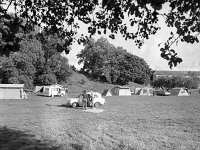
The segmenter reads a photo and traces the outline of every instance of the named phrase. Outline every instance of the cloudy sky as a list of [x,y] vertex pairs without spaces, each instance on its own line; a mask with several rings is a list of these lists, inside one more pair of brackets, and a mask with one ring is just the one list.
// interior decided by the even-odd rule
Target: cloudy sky
[[[97,35],[92,38],[96,39],[96,40],[102,36],[107,38],[111,44],[115,45],[117,48],[117,46],[121,46],[129,52],[142,58],[147,62],[152,69],[159,70],[171,70],[168,66],[168,62],[162,58],[161,59],[160,52],[158,45],[159,43],[163,43],[167,40],[170,35],[170,32],[174,30],[173,29],[167,27],[164,21],[161,17],[160,20],[159,25],[162,29],[158,31],[156,35],[152,36],[150,36],[149,40],[145,41],[143,46],[139,49],[132,40],[124,40],[120,34],[116,35],[115,39],[114,40],[110,39],[107,35]],[[178,46],[174,45],[173,49],[174,48],[178,54],[178,56],[182,58],[183,62],[182,63],[177,65],[178,66],[172,69],[172,70],[193,71],[200,71],[200,43],[192,44],[185,43],[179,42]],[[79,69],[82,66],[78,65],[78,60],[76,56],[80,51],[80,50],[84,48],[76,43],[72,46],[72,50],[68,56],[69,62],[71,65],[75,65],[75,67]],[[81,24],[80,32],[79,34],[83,33],[86,34],[87,32],[87,28],[88,27],[83,24]]]

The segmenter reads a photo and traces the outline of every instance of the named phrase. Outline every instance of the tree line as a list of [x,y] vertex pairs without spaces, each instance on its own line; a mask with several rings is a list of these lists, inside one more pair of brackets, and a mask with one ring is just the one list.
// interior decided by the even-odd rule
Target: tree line
[[171,89],[175,87],[184,87],[190,89],[195,89],[199,88],[200,78],[198,78],[195,74],[195,73],[189,71],[187,76],[179,76],[181,75],[175,76],[165,76],[159,77],[153,80],[151,83],[152,86],[157,88],[162,87],[166,88],[167,89]]
[[[25,32],[22,29],[19,36],[22,39],[19,43],[19,50],[13,52],[8,55],[2,55],[0,58],[0,83],[24,83],[26,88],[31,88],[35,85],[49,85],[57,83],[66,83],[68,78],[71,74],[71,70],[76,70],[75,66],[70,66],[67,58],[62,56],[61,50],[59,53],[57,43],[61,43],[62,41],[57,34],[50,34],[43,31],[38,33],[35,27]],[[116,47],[110,43],[108,41],[106,38],[101,37],[100,39],[96,40],[90,38],[85,44],[83,49],[81,51],[77,56],[79,60],[79,64],[84,64],[80,72],[87,74],[91,77],[99,80],[114,84],[124,85],[131,81],[140,84],[147,84],[151,83],[152,86],[157,87],[164,87],[169,89],[174,87],[178,87],[197,88],[199,80],[193,73],[189,73],[189,78],[185,78],[177,76],[169,77],[162,77],[155,80],[151,81],[153,75],[153,71],[145,61],[145,60],[128,52],[122,47]],[[70,50],[70,47],[66,47],[65,49]]]
[[[29,26],[23,31],[23,26],[19,26],[13,29],[14,18],[12,13],[8,15],[6,27],[2,31],[9,41],[11,37],[9,33],[11,29],[16,30],[17,36],[20,40],[20,42],[14,43],[10,42],[10,45],[4,45],[4,48],[1,47],[4,52],[0,57],[0,77],[1,75],[0,83],[24,83],[26,88],[31,88],[35,85],[49,85],[57,83],[65,83],[70,75],[73,68],[69,64],[67,58],[61,55],[64,48],[68,53],[70,50],[70,46],[59,46],[64,41],[56,34],[49,33],[44,30],[38,32],[39,26]],[[79,59],[79,63],[83,63],[84,65],[80,72],[89,73],[92,78],[100,79],[113,84],[118,84],[125,85],[130,81],[135,82],[141,84],[146,84],[150,82],[150,76],[152,75],[152,71],[148,65],[143,59],[129,53],[121,47],[116,47],[109,43],[107,39],[102,37],[96,41],[92,39],[88,39],[85,43],[85,47],[77,57]],[[9,51],[14,45],[19,49],[11,51]],[[22,23],[26,20],[20,19]],[[4,40],[0,43],[3,44]]]
[[106,38],[101,37],[101,38],[96,41],[92,39],[89,40],[84,49],[82,49],[80,53],[76,56],[79,58],[79,64],[83,64],[81,71],[88,74],[93,78],[105,81],[114,84],[126,85],[129,81],[141,84],[146,84],[150,83],[150,79],[152,75],[152,70],[149,66],[145,61],[145,60],[139,57],[128,52],[122,47],[115,47],[114,45],[110,44]]
[[[62,56],[63,49],[70,51],[70,46],[62,47],[58,44],[63,42],[61,38],[56,34],[52,34],[44,30],[39,32],[38,30],[38,26],[31,26],[24,31],[21,26],[17,28],[18,32],[18,36],[20,39],[20,43],[15,43],[18,48],[18,50],[10,52],[7,56],[6,50],[10,49],[9,45],[5,46],[3,50],[5,50],[5,54],[0,56],[0,77],[1,75],[0,83],[8,83],[12,84],[21,83],[25,84],[25,88],[31,88],[35,85],[49,85],[57,83],[61,84],[66,82],[71,73],[73,67],[69,65],[67,58]],[[88,39],[83,50],[77,56],[79,63],[83,63],[83,67],[81,70],[82,73],[88,73],[93,78],[99,79],[113,84],[118,84],[125,85],[130,81],[135,82],[141,84],[146,84],[150,82],[150,78],[152,74],[152,70],[145,61],[141,58],[137,56],[131,54],[121,47],[116,47],[109,43],[107,39],[102,37],[96,41],[92,39]],[[13,21],[11,16],[8,20],[7,28],[12,29],[13,25]],[[10,31],[5,28],[3,31],[8,37],[9,40],[9,34],[6,33]],[[10,43],[11,47],[14,43]]]
[[25,84],[26,89],[31,89],[35,85],[49,85],[57,83],[62,83],[66,82],[66,81],[69,76],[71,71],[68,63],[68,59],[62,56],[61,53],[57,52],[56,48],[56,44],[59,39],[57,35],[51,35],[43,33],[42,34],[33,30],[30,30],[29,33],[21,33],[21,40],[19,44],[19,50],[11,53],[9,56],[4,55],[0,57],[0,83],[15,84]]
[[[0,83],[8,83],[12,84],[21,83],[25,84],[25,88],[31,88],[35,85],[49,85],[57,83],[66,83],[68,78],[70,75],[73,68],[69,64],[67,58],[62,56],[56,49],[56,43],[59,38],[55,35],[49,35],[41,34],[34,31],[23,35],[23,40],[19,43],[20,50],[12,53],[8,57],[4,55],[0,57],[1,75]],[[116,47],[108,42],[109,41],[105,38],[102,37],[96,41],[91,38],[85,45],[85,46],[77,56],[79,60],[79,64],[83,62],[83,66],[80,72],[89,74],[92,78],[101,80],[109,83],[116,84],[125,85],[130,81],[135,82],[141,84],[146,84],[150,83],[150,79],[152,75],[152,70],[145,61],[141,58],[137,56],[131,54],[121,47]]]

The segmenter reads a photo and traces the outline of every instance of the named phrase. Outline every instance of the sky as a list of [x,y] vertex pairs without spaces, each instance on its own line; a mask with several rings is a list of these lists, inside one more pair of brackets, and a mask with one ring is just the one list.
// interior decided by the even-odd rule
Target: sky
[[[144,59],[150,67],[151,68],[155,70],[171,70],[168,65],[168,62],[160,56],[161,52],[160,51],[160,47],[158,47],[159,43],[163,43],[166,42],[169,36],[171,31],[174,31],[174,29],[167,27],[163,19],[161,18],[160,17],[159,25],[161,28],[157,33],[144,42],[143,46],[139,49],[135,44],[133,40],[127,40],[127,41],[119,34],[115,35],[115,39],[114,40],[103,34],[101,35],[96,35],[92,37],[96,40],[100,38],[102,36],[108,39],[109,42],[115,46],[120,46],[127,50],[129,52],[134,55],[136,55]],[[178,54],[178,56],[182,58],[183,62],[182,62],[172,69],[172,70],[177,71],[200,71],[200,43],[190,44],[181,42],[180,41],[176,47],[175,43],[173,47]],[[68,54],[67,58],[69,59],[69,64],[73,65],[78,69],[79,69],[83,66],[78,64],[78,60],[76,56],[84,47],[79,45],[76,43],[72,45],[72,51]],[[82,34],[87,34],[87,26],[81,23],[81,27],[79,31],[79,34],[84,33]]]

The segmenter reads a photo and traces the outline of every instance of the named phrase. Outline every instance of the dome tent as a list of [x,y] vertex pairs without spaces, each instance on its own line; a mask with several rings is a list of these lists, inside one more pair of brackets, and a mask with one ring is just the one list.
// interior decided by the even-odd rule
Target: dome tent
[[177,87],[172,89],[168,92],[170,92],[172,96],[189,96],[188,89],[183,87]]
[[155,91],[154,88],[153,88],[149,86],[145,86],[147,87],[143,87],[138,90],[137,89],[136,95],[150,96],[155,95]]
[[105,89],[102,94],[102,96],[112,96],[112,94],[110,90],[111,89]]

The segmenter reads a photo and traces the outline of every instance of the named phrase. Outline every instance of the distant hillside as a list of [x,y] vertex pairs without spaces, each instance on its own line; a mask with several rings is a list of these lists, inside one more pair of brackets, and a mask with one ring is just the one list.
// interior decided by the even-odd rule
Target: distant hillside
[[[69,76],[68,83],[65,85],[68,86],[69,92],[69,97],[73,97],[76,96],[84,90],[88,90],[93,89],[93,90],[98,92],[101,93],[106,89],[110,89],[116,86],[118,85],[116,85],[110,84],[97,81],[87,78],[86,76],[80,73],[75,72],[74,71],[70,77]],[[141,87],[141,85],[134,83],[130,82],[127,86],[128,86],[132,89],[134,87]]]

